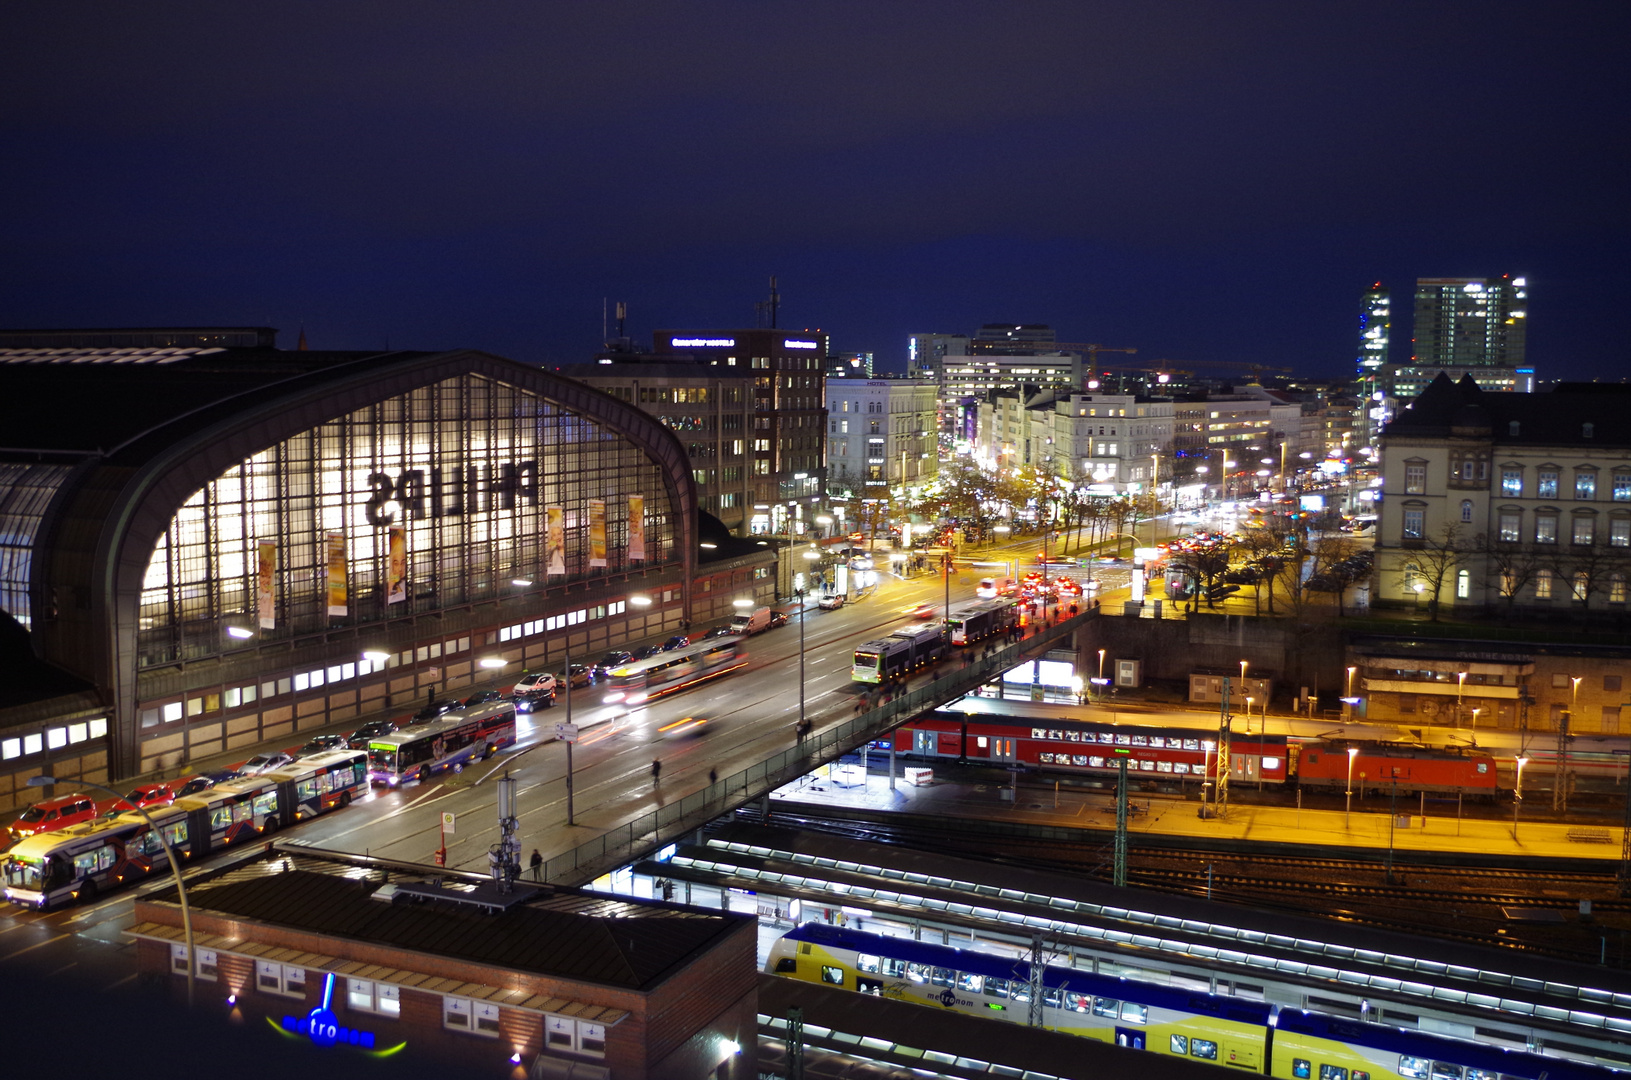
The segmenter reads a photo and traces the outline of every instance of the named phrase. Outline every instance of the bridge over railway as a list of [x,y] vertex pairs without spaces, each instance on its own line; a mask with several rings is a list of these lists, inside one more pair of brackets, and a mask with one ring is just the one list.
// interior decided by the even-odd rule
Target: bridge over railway
[[1042,657],[1099,614],[1094,608],[1033,630],[1016,643],[1002,644],[987,656],[980,647],[951,652],[935,672],[935,678],[925,685],[896,694],[855,717],[809,735],[792,748],[771,755],[696,792],[640,816],[543,863],[543,879],[559,885],[581,885],[617,867],[639,859],[711,821],[757,799],[824,764],[837,760],[925,710],[964,696],[1011,667]]

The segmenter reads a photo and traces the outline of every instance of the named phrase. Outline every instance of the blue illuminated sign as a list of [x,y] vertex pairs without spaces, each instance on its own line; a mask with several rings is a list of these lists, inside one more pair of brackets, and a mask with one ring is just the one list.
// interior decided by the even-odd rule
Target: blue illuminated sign
[[736,343],[734,338],[707,338],[695,337],[691,338],[673,337],[671,341],[671,347],[678,348],[717,347],[734,347]]
[[783,343],[784,347],[790,349],[798,349],[813,350],[819,347],[818,342],[792,339],[785,339]]
[[335,977],[331,972],[325,976],[322,1003],[307,1012],[305,1017],[286,1016],[283,1020],[283,1029],[289,1033],[305,1035],[315,1045],[322,1047],[349,1045],[372,1051],[375,1047],[374,1033],[342,1027],[330,1007],[333,993]]

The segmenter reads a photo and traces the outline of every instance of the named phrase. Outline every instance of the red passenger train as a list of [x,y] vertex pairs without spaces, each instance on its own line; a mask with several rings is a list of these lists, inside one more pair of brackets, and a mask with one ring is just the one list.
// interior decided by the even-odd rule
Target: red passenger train
[[[1199,784],[1215,767],[1216,733],[1207,729],[1143,724],[1123,718],[1114,723],[1046,716],[1006,716],[984,712],[966,716],[949,709],[914,718],[890,734],[896,752],[922,758],[1026,766],[1045,772],[1114,777],[1119,757],[1127,757],[1130,776],[1141,780]],[[1233,733],[1230,742],[1230,778],[1267,787],[1291,783],[1311,790],[1348,791],[1350,747],[1353,751],[1351,787],[1355,792],[1453,794],[1494,797],[1498,783],[1496,761],[1490,754],[1470,749],[1441,749],[1379,742],[1290,740],[1285,735]]]

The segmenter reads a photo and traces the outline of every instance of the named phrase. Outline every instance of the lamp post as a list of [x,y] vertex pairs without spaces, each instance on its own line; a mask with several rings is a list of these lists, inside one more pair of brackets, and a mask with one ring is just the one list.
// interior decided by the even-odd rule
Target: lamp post
[[1241,669],[1241,687],[1243,691],[1246,687],[1246,679],[1248,666],[1248,662],[1245,658],[1239,662]]
[[1255,700],[1253,696],[1249,695],[1245,697],[1247,706],[1245,713],[1245,729],[1244,734],[1250,736],[1250,722],[1252,715],[1253,704]]
[[798,733],[802,737],[806,716],[805,687],[805,633],[806,591],[802,588],[797,591],[799,606],[799,722]]
[[[187,951],[187,1002],[190,1009],[194,1002],[194,989],[197,971],[197,953],[185,888],[179,861],[168,839],[143,807],[133,804],[135,811],[139,813],[153,835],[157,836],[169,861],[176,885]],[[51,787],[59,782],[57,777],[41,775],[28,778],[27,787]],[[75,785],[93,788],[106,792],[121,800],[125,799],[119,792],[102,784],[81,780]]]
[[1098,687],[1099,702],[1102,707],[1102,702],[1104,679],[1104,668],[1107,650],[1103,649],[1098,649],[1098,677],[1094,684]]
[[1345,813],[1345,831],[1349,826],[1349,816],[1351,812],[1352,786],[1352,779],[1354,762],[1358,752],[1358,747],[1350,747],[1346,750],[1348,755],[1347,782]]
[[1529,759],[1526,755],[1520,755],[1515,758],[1516,768],[1516,774],[1514,794],[1514,816],[1513,839],[1517,840],[1519,817],[1522,801],[1522,782],[1523,770]]
[[1458,684],[1455,723],[1458,730],[1462,711],[1463,697],[1465,680],[1467,675],[1467,671],[1461,671],[1457,673]]
[[1347,666],[1346,671],[1346,678],[1344,700],[1345,715],[1351,719],[1353,715],[1353,683],[1357,670],[1357,666]]

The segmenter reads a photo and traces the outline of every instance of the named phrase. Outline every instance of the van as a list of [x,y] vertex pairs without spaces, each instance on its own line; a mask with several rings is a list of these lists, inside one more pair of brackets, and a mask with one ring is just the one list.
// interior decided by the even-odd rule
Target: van
[[96,815],[96,804],[89,794],[80,793],[46,800],[31,806],[8,828],[12,839],[17,840],[40,833],[53,831],[93,819]]
[[750,636],[770,627],[772,613],[769,607],[761,607],[751,612],[743,612],[735,615],[732,620],[731,627],[734,632],[746,636]]

